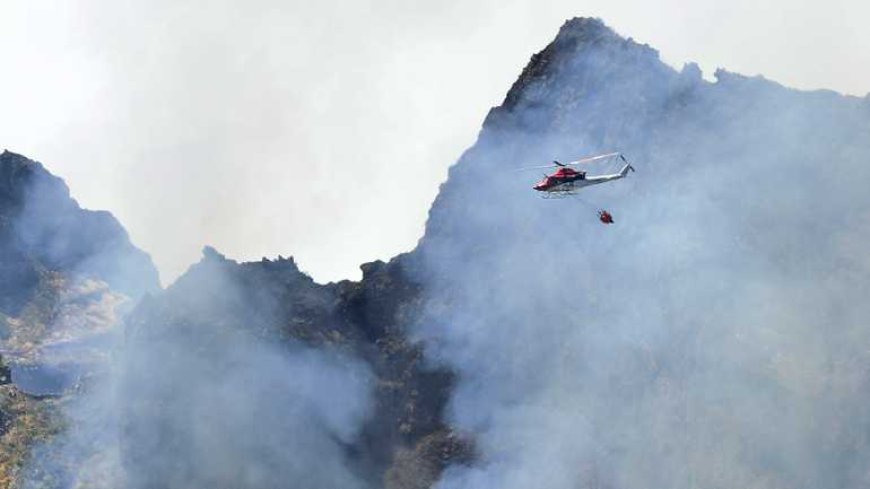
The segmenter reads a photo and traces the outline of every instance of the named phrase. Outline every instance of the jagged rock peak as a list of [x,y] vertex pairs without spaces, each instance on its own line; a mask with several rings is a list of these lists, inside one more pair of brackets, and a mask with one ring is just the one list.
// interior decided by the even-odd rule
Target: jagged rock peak
[[683,67],[680,73],[681,76],[688,79],[696,81],[701,81],[703,78],[703,73],[701,69],[697,63],[693,62],[684,63]]
[[554,42],[558,43],[572,41],[622,41],[622,37],[617,34],[603,22],[600,18],[582,17],[576,17],[565,21],[561,27]]
[[13,310],[27,300],[28,292],[37,283],[39,274],[46,272],[58,272],[73,277],[94,278],[106,282],[115,290],[134,298],[159,289],[158,273],[149,256],[132,244],[126,231],[110,212],[83,209],[71,198],[69,189],[62,179],[53,175],[41,164],[16,153],[5,151],[0,154],[0,268],[18,291],[0,290],[0,303]]
[[590,53],[608,47],[629,59],[639,57],[661,64],[658,51],[646,45],[638,44],[630,38],[624,38],[607,26],[601,19],[580,17],[566,21],[553,41],[542,51],[533,55],[517,80],[510,89],[502,106],[506,109],[510,109],[517,105],[528,87],[533,83],[554,75],[581,52]]
[[203,247],[202,254],[203,255],[202,260],[205,262],[211,261],[218,262],[228,261],[225,255],[219,252],[212,246],[207,245]]
[[23,203],[26,196],[27,189],[38,180],[43,182],[44,189],[52,192],[62,197],[69,198],[69,189],[61,179],[52,175],[38,162],[31,160],[24,156],[4,149],[0,156],[0,213],[6,214],[18,209]]

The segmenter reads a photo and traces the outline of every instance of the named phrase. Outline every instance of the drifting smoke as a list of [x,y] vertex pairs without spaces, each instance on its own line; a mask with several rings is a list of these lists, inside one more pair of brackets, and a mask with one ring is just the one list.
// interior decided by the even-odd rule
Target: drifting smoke
[[18,249],[33,252],[35,259],[48,269],[66,271],[72,275],[94,277],[104,281],[116,290],[134,298],[159,289],[156,271],[147,254],[132,245],[126,232],[117,220],[108,212],[83,210],[76,201],[70,198],[69,190],[62,180],[50,174],[39,165],[12,153],[4,152],[4,162],[10,162],[9,167],[19,167],[19,171],[27,176],[16,175],[12,177],[24,180],[21,185],[20,208],[15,216],[13,228]]
[[[0,169],[9,172],[3,183],[14,182],[25,172],[31,174],[0,194],[22,197],[0,202],[0,211],[14,217],[10,228],[0,219],[4,255],[0,265],[21,273],[4,277],[13,291],[26,285],[29,292],[9,303],[0,319],[17,326],[4,334],[4,352],[12,352],[14,362],[27,361],[26,369],[13,364],[13,379],[30,394],[62,396],[55,403],[63,417],[62,432],[34,449],[19,486],[27,488],[242,488],[309,487],[344,489],[364,488],[349,449],[371,412],[372,376],[369,366],[341,347],[310,347],[285,336],[280,319],[295,316],[285,290],[297,290],[299,296],[320,305],[324,294],[287,259],[272,265],[255,264],[248,282],[238,276],[239,266],[207,248],[206,257],[173,286],[154,297],[147,296],[134,308],[104,282],[132,296],[156,288],[156,274],[145,254],[131,246],[119,224],[108,213],[83,212],[70,198],[65,185],[32,161],[6,153]],[[127,312],[122,328],[116,313]],[[26,263],[31,268],[18,270],[16,262]]]
[[290,485],[301,487],[359,488],[364,486],[347,462],[345,447],[353,441],[368,411],[367,372],[364,365],[317,350],[298,348],[289,351],[247,339],[242,335],[229,335],[233,345],[224,350],[197,351],[189,344],[164,345],[154,348],[120,349],[121,355],[127,355],[120,378],[102,379],[99,387],[70,403],[65,412],[71,430],[36,453],[36,463],[31,466],[27,487],[147,488],[234,487],[269,488]]
[[83,393],[67,403],[65,413],[70,430],[36,452],[26,487],[151,488],[262,488],[285,487],[358,488],[365,487],[348,460],[347,450],[370,413],[371,376],[367,365],[340,351],[311,348],[279,339],[269,293],[249,294],[230,273],[235,263],[212,257],[193,267],[182,280],[163,294],[170,306],[161,306],[148,298],[128,317],[125,335],[109,368],[90,380]]
[[[257,290],[231,273],[236,265],[208,251],[207,257],[168,291],[171,314],[182,314],[169,320],[173,331],[154,327],[154,321],[169,312],[158,306],[133,319],[124,366],[124,445],[127,452],[131,488],[168,487],[267,488],[293,486],[343,489],[363,487],[348,463],[346,449],[354,440],[370,412],[371,373],[364,363],[338,351],[317,350],[282,341],[278,327],[278,297],[269,290]],[[300,274],[293,266],[290,275]]]
[[[862,246],[870,235],[870,165],[870,108],[867,101],[826,92],[796,92],[767,81],[718,72],[716,84],[705,82],[694,65],[677,72],[660,63],[656,51],[619,37],[595,20],[581,19],[566,23],[555,42],[531,62],[501,107],[491,112],[478,141],[452,170],[431,211],[427,231],[417,250],[401,260],[423,285],[422,297],[408,293],[409,310],[422,301],[425,312],[414,325],[430,359],[460,374],[449,407],[449,422],[474,436],[479,457],[473,465],[449,467],[438,484],[444,489],[768,487],[772,488],[865,487],[870,481],[865,462],[870,454],[870,366],[867,291],[870,267]],[[205,259],[157,299],[144,299],[128,319],[125,334],[108,369],[66,410],[74,429],[41,451],[29,471],[31,487],[227,488],[292,487],[351,488],[364,486],[362,462],[353,458],[354,443],[372,410],[370,369],[340,347],[307,348],[291,340],[292,331],[315,331],[326,322],[307,312],[335,307],[335,291],[299,283],[299,270],[281,261],[238,265],[208,250]],[[532,195],[530,178],[504,171],[536,162],[615,150],[624,152],[639,170],[627,179],[584,190],[579,200],[544,201]],[[368,299],[378,308],[377,294],[403,288],[381,275],[349,310],[363,317]],[[599,205],[612,211],[617,223],[605,228],[593,212]]]
[[[452,170],[432,210],[418,254],[427,286],[428,312],[418,326],[432,359],[457,369],[461,378],[450,405],[450,421],[477,436],[482,459],[472,467],[449,468],[439,484],[442,489],[621,487],[676,488],[707,487],[863,487],[870,483],[866,462],[870,454],[870,339],[868,291],[870,266],[861,245],[870,239],[870,139],[870,107],[866,100],[825,92],[797,92],[759,78],[750,79],[720,71],[715,83],[704,82],[694,65],[678,73],[660,63],[656,51],[621,38],[594,19],[576,19],[565,25],[554,43],[532,61],[501,107],[492,111],[478,141]],[[544,201],[531,194],[532,180],[504,170],[614,149],[626,153],[638,170],[627,179],[583,191],[580,200]],[[587,203],[609,208],[617,221],[613,226],[601,226]],[[613,169],[590,167],[591,174]]]

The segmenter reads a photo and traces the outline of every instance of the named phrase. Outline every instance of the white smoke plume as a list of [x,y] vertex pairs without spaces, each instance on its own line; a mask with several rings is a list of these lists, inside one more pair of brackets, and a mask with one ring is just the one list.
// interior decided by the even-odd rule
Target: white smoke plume
[[[553,45],[536,59],[502,107],[491,113],[476,145],[453,168],[432,210],[419,250],[429,309],[418,330],[434,361],[456,368],[461,379],[450,405],[449,420],[477,436],[480,459],[474,466],[449,468],[438,486],[442,489],[755,487],[760,488],[865,487],[870,481],[866,461],[870,455],[870,366],[867,292],[870,269],[861,245],[870,239],[870,139],[870,103],[830,92],[797,92],[760,78],[747,78],[720,71],[715,83],[706,82],[691,64],[679,74],[661,63],[654,50],[619,37],[595,20],[583,19],[568,22]],[[545,201],[529,188],[540,175],[508,172],[515,168],[613,150],[624,152],[638,169],[630,178],[582,191],[579,200]],[[610,208],[617,222],[608,228],[597,221],[593,207]],[[590,167],[591,174],[614,169]]]
[[[146,298],[127,318],[123,327],[103,336],[102,352],[111,354],[109,361],[89,365],[78,385],[59,402],[65,424],[62,432],[35,449],[25,473],[23,488],[238,488],[309,487],[350,489],[368,486],[350,448],[371,413],[373,377],[367,364],[340,348],[304,346],[283,336],[280,327],[279,299],[269,271],[255,276],[254,283],[242,283],[236,274],[239,265],[208,252],[210,257],[192,268],[188,275],[157,298]],[[295,267],[287,272],[275,270],[284,281],[305,280]]]
[[[417,326],[432,361],[454,368],[460,377],[447,414],[451,423],[476,437],[479,458],[473,465],[449,468],[440,481],[441,489],[758,487],[767,488],[865,487],[868,483],[870,370],[867,288],[870,265],[862,249],[870,231],[870,198],[865,191],[870,171],[870,108],[866,100],[824,92],[796,92],[767,81],[719,72],[715,83],[705,82],[691,65],[679,73],[661,63],[653,50],[620,38],[592,19],[568,23],[553,47],[541,55],[508,97],[506,105],[491,114],[477,144],[454,167],[431,212],[426,234],[414,256],[424,286],[426,312]],[[67,410],[74,429],[38,454],[29,471],[31,487],[289,487],[352,488],[365,486],[348,450],[370,410],[371,373],[345,352],[276,342],[275,311],[280,299],[270,290],[237,281],[214,257],[195,267],[195,278],[182,279],[166,293],[162,306],[146,301],[132,321],[108,373]],[[613,149],[624,152],[639,170],[627,179],[584,191],[579,200],[542,201],[529,188],[536,178],[504,170]],[[593,215],[597,206],[610,208],[617,222],[606,228]]]

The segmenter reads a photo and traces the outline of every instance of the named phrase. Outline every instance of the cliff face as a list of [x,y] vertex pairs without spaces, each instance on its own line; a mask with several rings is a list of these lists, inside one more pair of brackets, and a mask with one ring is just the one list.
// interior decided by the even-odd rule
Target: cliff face
[[147,255],[133,246],[119,223],[108,212],[84,210],[72,199],[64,182],[44,169],[43,165],[5,150],[0,156],[0,347],[4,353],[0,373],[0,487],[13,487],[24,484],[23,471],[35,447],[45,442],[61,428],[62,416],[55,397],[72,388],[84,373],[93,371],[105,363],[102,339],[117,326],[117,307],[126,301],[159,290],[156,270]]
[[0,285],[0,313],[16,316],[35,295],[40,283],[46,276],[55,273],[104,281],[117,291],[135,299],[145,293],[159,290],[159,285],[156,270],[147,255],[131,244],[125,230],[109,212],[84,210],[70,197],[69,190],[62,180],[48,173],[41,164],[5,150],[0,156],[0,270],[5,279]]
[[[870,342],[869,310],[860,293],[870,285],[870,270],[858,244],[870,239],[870,195],[865,190],[870,178],[870,102],[825,91],[800,92],[766,80],[717,71],[715,82],[704,81],[694,64],[676,71],[662,63],[654,49],[620,37],[593,18],[566,22],[555,41],[532,59],[502,105],[489,113],[478,140],[452,169],[431,210],[425,235],[413,256],[426,303],[416,328],[431,360],[455,371],[458,379],[449,403],[449,421],[460,430],[473,433],[482,453],[480,465],[446,472],[442,487],[513,488],[529,487],[861,487],[867,480],[863,461],[870,451],[870,418],[861,407],[870,399],[870,359],[862,347]],[[584,190],[573,200],[542,200],[530,189],[541,173],[525,176],[506,170],[612,151],[622,151],[638,170],[624,180]],[[617,223],[604,227],[594,215],[597,208],[609,209]],[[590,164],[589,174],[610,173],[619,168]]]
[[[838,222],[810,218],[835,206],[848,212],[860,212],[856,207],[842,205],[847,197],[836,192],[835,186],[866,177],[864,167],[855,163],[865,155],[870,101],[826,91],[804,92],[789,89],[760,77],[749,78],[719,69],[715,83],[704,81],[696,65],[689,64],[679,73],[661,62],[655,49],[621,37],[595,19],[582,18],[565,23],[554,42],[533,57],[507,95],[504,104],[489,112],[478,140],[452,169],[431,210],[421,249],[443,237],[451,242],[443,248],[455,249],[458,242],[482,235],[469,228],[498,232],[545,230],[579,205],[535,205],[535,192],[524,192],[540,175],[539,171],[522,178],[504,170],[587,154],[620,150],[636,163],[641,177],[612,185],[606,201],[597,198],[602,188],[592,189],[590,203],[612,206],[619,210],[628,205],[650,208],[649,194],[666,196],[675,182],[689,176],[703,178],[696,183],[697,192],[732,188],[759,197],[753,201],[759,204],[767,200],[765,186],[793,189],[791,194],[807,199],[802,205],[813,205],[813,212],[786,212],[787,218],[805,217],[819,225]],[[744,202],[725,219],[732,220],[752,216],[752,202]],[[591,174],[613,169],[590,167]],[[630,192],[643,194],[629,200]],[[673,210],[682,212],[677,202]],[[508,246],[514,239],[502,240]]]
[[[442,422],[442,412],[454,377],[446,370],[426,366],[421,347],[408,339],[406,327],[416,314],[420,289],[406,274],[400,261],[364,265],[364,281],[317,285],[289,259],[239,264],[206,247],[203,259],[166,291],[158,292],[155,270],[145,254],[132,247],[122,228],[108,213],[80,210],[63,182],[29,159],[7,152],[2,155],[0,205],[4,275],[3,290],[4,350],[11,355],[13,385],[3,386],[0,476],[2,487],[39,486],[87,481],[102,487],[275,487],[299,475],[300,451],[311,450],[311,464],[324,464],[324,473],[310,480],[321,487],[388,484],[391,488],[428,487],[448,463],[470,459],[471,445]],[[119,306],[150,292],[127,318],[123,350],[117,364],[106,359],[119,323]],[[197,409],[210,413],[205,422],[189,416]],[[74,431],[57,432],[62,424],[76,424]],[[313,397],[299,396],[298,389],[318,391]],[[336,381],[332,398],[322,391]],[[214,400],[224,390],[231,399]],[[303,384],[285,384],[293,376]],[[341,462],[330,469],[330,457]]]
[[[409,341],[407,327],[418,314],[420,287],[409,279],[401,261],[365,264],[363,281],[318,285],[299,270],[291,258],[239,264],[206,247],[204,258],[161,295],[143,302],[128,319],[124,385],[131,391],[122,408],[126,410],[123,449],[128,457],[135,487],[200,487],[208,481],[210,487],[270,487],[297,475],[300,452],[318,452],[318,443],[300,447],[290,434],[298,430],[293,419],[248,420],[246,414],[290,410],[283,396],[306,396],[273,385],[274,379],[294,373],[271,370],[273,363],[260,364],[260,359],[276,352],[293,362],[317,350],[336,363],[353,360],[363,380],[333,379],[347,397],[336,401],[353,405],[353,394],[361,383],[367,413],[335,449],[339,451],[341,463],[349,468],[351,478],[340,483],[402,488],[428,487],[448,462],[467,461],[471,455],[470,445],[443,422],[442,412],[454,379],[448,371],[426,366],[421,347]],[[200,407],[223,422],[206,426],[188,418],[188,411]],[[209,401],[217,388],[236,391],[233,401],[216,404]],[[236,461],[218,480],[214,480],[215,466],[223,458]],[[209,431],[208,438],[222,440],[220,448],[202,445],[204,428]],[[253,465],[266,475],[251,481],[245,472]],[[254,453],[275,449],[270,460],[254,459]],[[335,480],[314,477],[325,487],[331,487]],[[278,447],[274,439],[258,435],[264,430],[281,441]],[[317,418],[302,421],[319,426]],[[316,389],[329,389],[328,380]]]

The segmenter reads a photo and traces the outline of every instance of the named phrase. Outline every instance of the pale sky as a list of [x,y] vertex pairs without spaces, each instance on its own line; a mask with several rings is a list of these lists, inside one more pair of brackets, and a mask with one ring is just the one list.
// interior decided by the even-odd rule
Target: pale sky
[[870,2],[863,0],[665,1],[599,0],[360,1],[0,0],[0,146],[41,161],[66,181],[83,207],[111,210],[125,226],[136,244],[151,254],[167,285],[196,260],[206,243],[241,261],[291,254],[318,282],[360,277],[359,264],[410,250],[421,236],[428,208],[450,166],[474,140],[488,108],[498,105],[530,56],[548,44],[567,17],[598,16],[620,33],[657,48],[666,62],[678,68],[686,61],[697,61],[708,78],[717,67],[750,75],[760,74],[789,86],[804,89],[827,88],[861,97],[870,92]]

